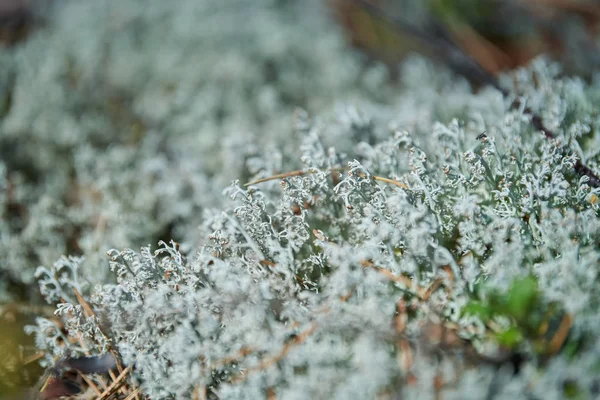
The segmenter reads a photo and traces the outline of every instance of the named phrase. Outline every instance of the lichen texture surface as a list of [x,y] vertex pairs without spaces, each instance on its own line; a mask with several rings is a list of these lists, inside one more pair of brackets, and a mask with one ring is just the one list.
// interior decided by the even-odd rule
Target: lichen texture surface
[[[491,87],[472,88],[462,77],[419,56],[409,56],[394,73],[349,48],[339,25],[333,23],[322,1],[229,0],[205,1],[108,0],[59,2],[25,41],[0,52],[0,301],[11,302],[21,296],[11,287],[40,288],[41,296],[56,309],[54,316],[39,317],[26,329],[34,338],[43,368],[66,358],[112,354],[118,365],[111,379],[91,374],[81,386],[98,397],[168,399],[591,399],[600,397],[600,188],[576,169],[580,165],[600,174],[600,75],[585,79],[563,74],[561,65],[543,56],[498,78],[505,93]],[[536,116],[554,135],[549,137],[535,127]]]

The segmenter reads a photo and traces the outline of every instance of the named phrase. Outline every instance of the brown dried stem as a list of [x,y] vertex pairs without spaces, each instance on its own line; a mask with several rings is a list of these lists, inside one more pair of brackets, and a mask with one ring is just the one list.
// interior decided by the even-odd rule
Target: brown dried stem
[[392,179],[387,178],[378,176],[372,176],[373,180],[378,181],[379,181],[395,185],[404,189],[408,189],[408,186],[405,184]]
[[[297,171],[293,171],[274,175],[246,183],[244,186],[256,185],[257,184],[278,179],[284,179],[290,177],[301,176],[311,174],[317,172],[315,171],[295,170]],[[407,185],[396,180],[379,176],[372,176],[373,181],[379,181],[395,185],[401,188],[408,189]],[[334,172],[340,172],[346,169],[344,168],[334,168],[329,171]]]
[[295,171],[294,171],[278,174],[253,181],[247,183],[243,186],[257,185],[255,184],[263,183],[269,181],[278,179],[282,179],[295,176],[302,176],[308,174],[315,173],[312,171],[297,170]]
[[[363,260],[359,263],[364,267],[373,269],[382,275],[394,282],[403,284],[407,289],[412,291],[415,285],[413,279],[403,275],[396,275],[391,271],[378,267],[369,260]],[[414,293],[418,298],[425,301],[429,299],[432,294],[440,287],[443,285],[444,281],[442,278],[438,278],[430,285],[426,287],[416,285],[416,289]]]
[[129,373],[133,367],[129,366],[123,370],[119,375],[103,393],[101,394],[100,399],[106,399],[119,389],[120,387],[126,383],[126,378]]
[[249,373],[264,370],[284,359],[291,350],[295,347],[302,344],[316,331],[317,326],[316,322],[312,322],[310,327],[296,336],[284,345],[280,352],[268,358],[261,360],[258,365],[247,368],[244,375],[239,375],[231,381],[238,383],[246,379]]

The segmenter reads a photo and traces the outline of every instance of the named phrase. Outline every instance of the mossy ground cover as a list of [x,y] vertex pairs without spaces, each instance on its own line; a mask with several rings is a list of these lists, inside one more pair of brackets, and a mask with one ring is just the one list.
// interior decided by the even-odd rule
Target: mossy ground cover
[[[55,376],[36,390],[79,390],[100,398],[358,398],[597,398],[600,351],[595,338],[600,330],[598,271],[600,253],[599,188],[581,166],[598,175],[600,147],[597,80],[563,75],[561,65],[542,58],[498,77],[498,87],[473,87],[463,78],[418,56],[409,57],[393,73],[349,47],[341,30],[319,2],[244,1],[180,1],[177,8],[159,1],[120,0],[98,3],[64,2],[45,16],[46,22],[17,45],[0,51],[0,207],[0,266],[3,278],[0,295],[4,304],[48,300],[55,315],[45,309],[21,308],[30,315],[27,331],[36,342],[15,357],[21,363],[35,360]],[[114,358],[114,371],[96,375],[73,360],[104,354]]]

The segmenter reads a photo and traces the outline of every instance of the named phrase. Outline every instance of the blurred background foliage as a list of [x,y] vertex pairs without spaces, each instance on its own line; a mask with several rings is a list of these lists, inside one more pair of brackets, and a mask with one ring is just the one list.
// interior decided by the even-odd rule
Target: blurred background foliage
[[[495,74],[524,65],[540,54],[549,54],[561,61],[568,71],[589,76],[600,64],[600,58],[596,38],[600,16],[600,6],[597,2],[588,0],[425,0],[421,1],[403,0],[331,0],[339,20],[343,24],[352,43],[374,58],[393,66],[411,51],[423,53],[459,69],[467,57],[471,57],[488,73]],[[464,58],[455,58],[447,49],[455,47],[461,51]],[[477,77],[466,72],[466,76],[472,80]]]

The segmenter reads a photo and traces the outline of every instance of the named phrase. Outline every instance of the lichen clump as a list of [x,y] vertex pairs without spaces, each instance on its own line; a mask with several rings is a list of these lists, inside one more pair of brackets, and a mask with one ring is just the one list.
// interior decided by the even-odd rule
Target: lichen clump
[[[40,318],[30,329],[49,366],[56,357],[113,351],[132,369],[127,381],[152,398],[434,398],[484,398],[489,394],[517,398],[598,397],[600,348],[595,338],[600,330],[598,270],[600,254],[599,189],[573,170],[578,159],[599,172],[599,83],[561,76],[560,66],[541,59],[500,79],[509,96],[487,87],[475,93],[464,80],[418,57],[403,63],[397,82],[389,78],[384,67],[369,65],[345,46],[339,29],[324,16],[321,4],[238,0],[230,3],[181,1],[180,7],[131,1],[92,3],[66,2],[56,13],[53,30],[36,36],[0,57],[8,72],[0,83],[11,87],[10,107],[0,113],[1,144],[13,143],[20,153],[7,156],[0,172],[1,202],[20,205],[28,210],[21,220],[0,226],[1,267],[23,282],[32,280],[31,262],[45,265],[34,273],[48,302],[59,303],[56,313],[65,323]],[[532,111],[556,134],[551,140],[531,126]],[[518,97],[523,107],[511,107]]]

